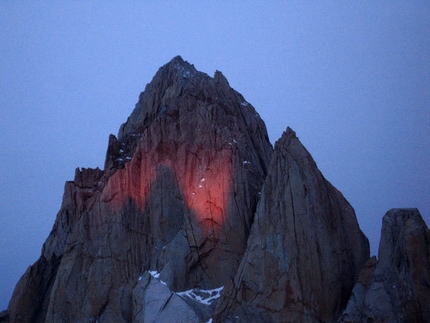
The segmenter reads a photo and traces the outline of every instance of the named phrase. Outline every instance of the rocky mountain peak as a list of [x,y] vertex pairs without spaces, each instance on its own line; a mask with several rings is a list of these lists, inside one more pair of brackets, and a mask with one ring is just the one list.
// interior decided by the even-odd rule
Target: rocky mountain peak
[[[160,68],[140,96],[135,108],[117,134],[109,136],[104,170],[87,168],[76,169],[74,180],[66,182],[62,203],[52,230],[44,244],[41,256],[24,274],[17,284],[7,311],[0,313],[0,322],[117,322],[334,322],[342,318],[349,322],[362,317],[374,318],[387,317],[372,308],[368,310],[364,295],[368,289],[380,291],[381,277],[389,277],[385,286],[386,294],[369,297],[370,301],[382,300],[381,308],[403,303],[402,317],[418,312],[421,321],[426,322],[429,294],[429,232],[414,210],[392,210],[384,219],[379,261],[369,257],[369,243],[360,229],[353,208],[339,191],[324,178],[313,159],[292,129],[287,128],[273,148],[269,141],[265,124],[251,104],[230,86],[225,76],[217,70],[212,78],[178,56]],[[402,286],[400,295],[388,289],[390,285]]]
[[[155,75],[150,83],[146,86],[145,91],[140,94],[138,102],[129,118],[121,127],[118,136],[121,141],[124,137],[141,133],[149,123],[153,121],[155,117],[166,112],[167,108],[176,107],[178,102],[184,91],[187,87],[195,87],[194,83],[198,83],[196,79],[202,79],[209,78],[207,74],[197,71],[193,65],[183,60],[180,56],[176,56],[169,62],[160,68]],[[192,81],[192,85],[188,84]]]
[[[121,163],[116,163],[112,161],[132,155],[136,147],[137,142],[146,129],[154,122],[161,120],[178,123],[187,115],[188,122],[204,116],[210,124],[208,128],[217,128],[217,132],[232,128],[242,133],[230,134],[228,141],[237,140],[233,137],[247,135],[251,140],[255,139],[253,133],[257,128],[261,128],[261,134],[265,136],[264,140],[268,142],[267,131],[264,124],[251,104],[246,101],[241,94],[232,89],[227,80],[220,71],[216,71],[213,78],[202,72],[196,70],[194,66],[177,56],[168,63],[160,68],[150,83],[146,86],[145,91],[140,94],[139,99],[133,111],[127,120],[120,128],[117,139],[113,136],[110,141],[105,169],[122,167]],[[190,139],[197,140],[203,137],[195,132],[202,128],[191,128],[185,133]],[[121,150],[126,153],[121,156],[117,153]],[[227,116],[231,121],[225,120],[223,116]],[[240,118],[237,123],[233,118]],[[241,127],[244,121],[246,127]],[[232,127],[232,122],[237,124]],[[189,114],[196,114],[190,117]],[[270,152],[266,151],[265,156]],[[227,127],[223,126],[227,122]]]
[[[265,125],[253,107],[240,94],[230,87],[224,76],[219,72],[212,78],[196,69],[178,56],[160,69],[142,93],[131,115],[120,128],[118,136],[110,135],[104,171],[87,169],[76,171],[75,181],[67,182],[62,205],[51,233],[44,245],[42,258],[27,271],[19,283],[10,307],[12,320],[22,316],[33,322],[52,322],[66,318],[70,321],[96,320],[110,322],[127,322],[150,316],[155,309],[147,306],[155,289],[162,288],[167,294],[190,295],[189,290],[221,290],[228,280],[234,276],[245,249],[263,181],[266,176],[272,150]],[[200,320],[208,317],[208,309],[192,308]],[[187,307],[187,297],[175,297],[176,301]],[[47,296],[42,299],[36,296],[41,290]],[[142,303],[133,305],[133,299],[141,299]],[[205,295],[209,292],[196,292],[191,295]]]

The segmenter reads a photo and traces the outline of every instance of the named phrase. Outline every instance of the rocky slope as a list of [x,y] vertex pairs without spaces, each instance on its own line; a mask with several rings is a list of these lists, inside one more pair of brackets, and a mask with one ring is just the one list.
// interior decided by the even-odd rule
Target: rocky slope
[[[359,228],[353,209],[341,194],[321,174],[312,158],[291,129],[287,130],[272,150],[264,123],[255,110],[240,94],[231,88],[222,73],[217,71],[212,78],[180,58],[176,57],[159,70],[140,96],[135,108],[116,136],[110,135],[104,169],[77,169],[74,180],[66,183],[61,207],[38,262],[29,267],[17,284],[7,311],[0,313],[0,322],[312,322],[354,321],[364,313],[370,318],[378,317],[376,312],[366,308],[361,301],[367,297],[368,278],[373,275],[375,259],[368,260],[359,277],[360,270],[369,257],[368,241]],[[427,280],[417,282],[407,277],[428,277],[428,257],[411,267],[410,262],[419,260],[421,252],[428,252],[428,233],[417,239],[413,230],[409,235],[390,234],[391,239],[381,245],[383,250],[395,249],[396,261],[379,259],[386,269],[399,266],[393,277],[401,272],[401,282],[415,284],[411,298],[400,298],[408,307],[415,300],[413,308],[425,317],[426,301],[415,301],[426,296],[429,300]],[[402,265],[405,252],[395,247],[399,236],[407,243],[420,248],[408,253],[407,266]]]

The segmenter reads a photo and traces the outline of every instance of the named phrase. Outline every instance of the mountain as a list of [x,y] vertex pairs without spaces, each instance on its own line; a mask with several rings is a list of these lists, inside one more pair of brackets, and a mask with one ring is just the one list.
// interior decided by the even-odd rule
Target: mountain
[[[74,181],[66,182],[61,207],[38,260],[28,268],[17,284],[7,310],[0,314],[0,322],[332,322],[349,319],[367,311],[357,299],[364,299],[368,289],[362,288],[363,278],[373,265],[367,239],[361,231],[353,209],[340,192],[324,178],[313,159],[289,127],[273,148],[268,138],[266,126],[252,105],[231,87],[221,72],[216,71],[212,78],[178,56],[160,68],[143,92],[130,116],[120,128],[117,136],[110,135],[103,169],[76,169]],[[428,257],[402,276],[403,281],[428,270]],[[430,296],[418,281],[419,291],[406,300]],[[418,256],[429,244],[421,236]],[[383,245],[397,245],[397,235]],[[416,310],[421,312],[427,303],[420,301]],[[392,268],[393,263],[381,260],[386,268]],[[400,260],[405,253],[396,251]]]

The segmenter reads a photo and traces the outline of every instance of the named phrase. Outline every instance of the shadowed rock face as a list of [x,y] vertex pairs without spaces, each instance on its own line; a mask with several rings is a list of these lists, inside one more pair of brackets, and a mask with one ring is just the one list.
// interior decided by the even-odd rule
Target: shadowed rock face
[[346,322],[430,322],[430,232],[417,209],[392,209],[383,216],[380,246],[378,255],[379,261],[374,257],[369,260],[361,271],[359,280],[354,288],[352,295],[341,321]]
[[[160,69],[141,95],[134,111],[120,129],[118,138],[110,135],[104,171],[88,169],[77,170],[74,181],[66,183],[63,202],[52,231],[44,245],[41,258],[29,268],[18,284],[9,306],[10,322],[129,322],[137,319],[133,314],[133,292],[139,277],[149,270],[158,272],[169,290],[177,292],[194,288],[210,289],[222,286],[234,276],[245,249],[261,187],[266,174],[272,150],[264,123],[251,105],[238,93],[231,88],[223,75],[218,71],[213,78],[198,71],[190,64],[177,57]],[[143,296],[135,291],[135,300]]]
[[345,305],[360,269],[369,256],[369,247],[367,239],[360,230],[353,209],[340,192],[324,179],[312,158],[291,129],[287,130],[276,144],[269,170],[258,206],[247,249],[234,281],[229,285],[218,307],[217,319],[221,322],[333,322],[339,315]]

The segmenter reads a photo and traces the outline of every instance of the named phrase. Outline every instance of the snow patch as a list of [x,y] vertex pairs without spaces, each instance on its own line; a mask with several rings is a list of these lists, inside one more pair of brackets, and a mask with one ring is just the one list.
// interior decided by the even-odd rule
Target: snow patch
[[249,161],[243,161],[243,164],[251,164],[251,162]]
[[163,281],[160,279],[159,279],[160,275],[160,273],[156,271],[148,271],[151,276],[157,279],[158,279],[161,284],[165,286],[167,286],[167,283]]
[[184,298],[188,297],[189,298],[195,301],[205,305],[211,305],[213,301],[221,296],[221,291],[223,290],[224,286],[218,288],[209,290],[201,290],[197,288],[181,292],[177,292],[176,294],[181,297]]
[[156,271],[148,271],[151,276],[158,279],[160,275],[160,273]]
[[246,101],[242,101],[244,102],[241,102],[241,105],[246,107],[247,106],[250,104]]

